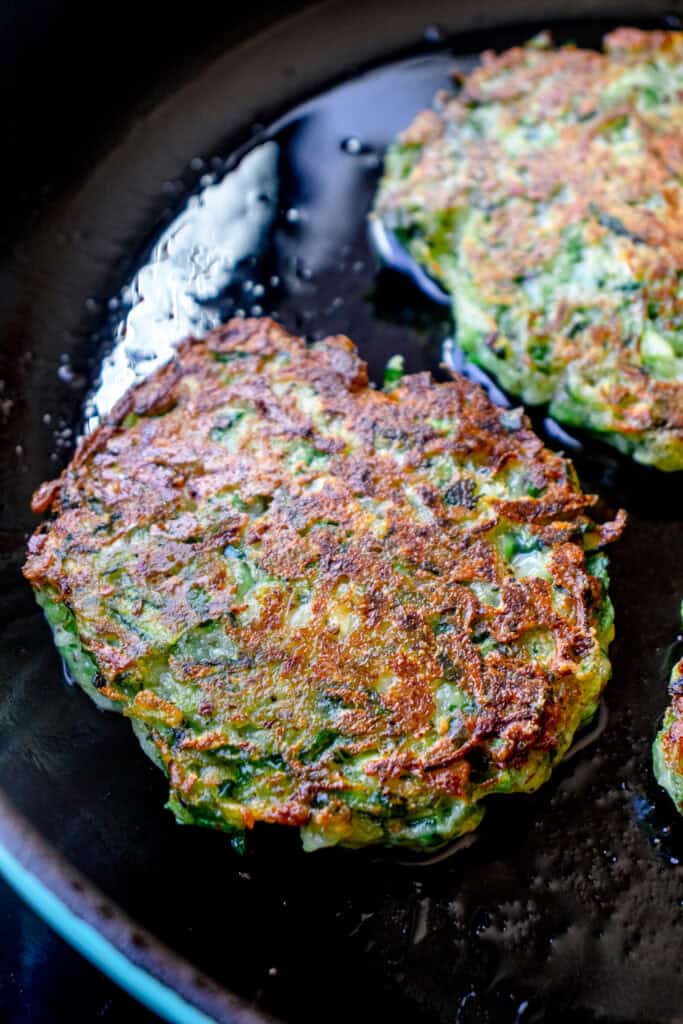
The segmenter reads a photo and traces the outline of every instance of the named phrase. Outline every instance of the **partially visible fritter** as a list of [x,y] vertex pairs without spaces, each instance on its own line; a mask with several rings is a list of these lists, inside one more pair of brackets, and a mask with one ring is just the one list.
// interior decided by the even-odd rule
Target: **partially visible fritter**
[[[661,786],[668,792],[675,804],[678,811],[683,814],[683,658],[673,668],[669,686],[672,702],[666,712],[662,728],[656,738],[653,748],[653,755],[655,775]],[[683,605],[680,612],[683,619]]]
[[683,469],[683,33],[619,29],[604,38],[604,54],[567,46],[553,50],[546,34],[500,55],[483,53],[481,65],[450,92],[439,93],[433,110],[423,112],[388,152],[375,212],[396,233],[416,259],[452,293],[458,340],[467,355],[528,404],[550,403],[551,414],[560,422],[590,429],[637,460],[667,470]]
[[614,632],[604,553],[595,550],[620,533],[621,519],[598,527],[589,514],[596,500],[581,493],[569,462],[545,449],[518,411],[502,411],[465,379],[437,385],[425,374],[405,378],[384,392],[368,386],[366,368],[349,339],[334,336],[310,347],[269,320],[235,320],[201,341],[187,340],[172,363],[125,396],[106,424],[84,440],[61,478],[38,489],[33,508],[54,514],[32,537],[25,573],[45,611],[69,670],[92,696],[130,717],[145,748],[169,776],[170,806],[180,821],[213,825],[240,837],[258,821],[301,826],[306,849],[335,844],[433,847],[474,828],[483,816],[482,798],[491,793],[535,790],[564,755],[577,728],[591,718],[610,671],[606,650]]

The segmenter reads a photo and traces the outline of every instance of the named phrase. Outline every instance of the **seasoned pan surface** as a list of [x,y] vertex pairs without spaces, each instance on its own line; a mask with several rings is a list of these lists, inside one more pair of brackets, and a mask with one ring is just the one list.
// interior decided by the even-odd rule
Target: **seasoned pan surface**
[[[0,786],[47,843],[34,860],[38,867],[58,851],[145,929],[256,1011],[290,1021],[398,1019],[415,1021],[677,1021],[683,996],[679,959],[683,941],[683,827],[651,776],[650,746],[667,700],[666,680],[677,651],[678,608],[683,589],[683,540],[680,481],[631,465],[602,446],[578,437],[572,452],[584,485],[630,511],[629,529],[610,557],[617,624],[606,728],[593,746],[571,759],[538,794],[493,803],[477,844],[430,868],[348,850],[303,855],[295,835],[256,834],[245,858],[232,853],[221,835],[177,827],[163,807],[165,783],[137,747],[127,722],[99,711],[65,681],[47,629],[19,572],[27,532],[34,526],[27,506],[31,490],[63,466],[85,421],[103,411],[130,373],[146,371],[175,333],[239,311],[277,315],[288,328],[315,337],[343,331],[355,340],[377,381],[389,356],[402,353],[408,371],[428,369],[441,376],[441,348],[451,329],[446,314],[399,275],[376,270],[365,223],[388,141],[445,82],[451,65],[487,46],[506,47],[548,25],[548,20],[468,33],[439,30],[426,13],[421,30],[407,29],[401,4],[389,31],[391,4],[346,34],[336,29],[333,3],[300,18],[298,58],[283,51],[283,36],[254,42],[250,60],[213,63],[123,132],[80,185],[49,204],[22,238],[4,272],[2,369],[2,686],[0,690]],[[147,287],[139,268],[164,260],[158,243],[185,214],[188,195],[206,196],[244,157],[268,142],[278,145],[273,177],[259,183],[267,210],[249,247],[253,259],[230,271],[220,298],[166,311],[169,324],[137,320],[140,346],[130,345],[131,301]],[[591,46],[623,16],[612,21],[557,23],[555,36]],[[328,42],[323,62],[303,60],[317,33]],[[214,1016],[229,1021],[238,1003],[215,1001]],[[258,75],[271,46],[271,75]],[[554,447],[573,443],[545,432]],[[192,999],[192,980],[184,974],[181,984]]]

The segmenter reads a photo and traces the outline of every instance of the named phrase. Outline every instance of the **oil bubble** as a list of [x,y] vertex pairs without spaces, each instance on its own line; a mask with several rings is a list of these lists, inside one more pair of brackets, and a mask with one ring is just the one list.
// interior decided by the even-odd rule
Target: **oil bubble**
[[354,136],[344,138],[341,143],[341,149],[348,154],[355,156],[361,154],[364,150],[364,146],[360,139]]
[[313,278],[313,272],[303,261],[297,260],[295,271],[297,277],[305,281],[311,281]]
[[443,41],[444,37],[444,32],[442,27],[437,24],[433,24],[426,27],[423,33],[423,37],[426,42],[433,44],[437,44]]

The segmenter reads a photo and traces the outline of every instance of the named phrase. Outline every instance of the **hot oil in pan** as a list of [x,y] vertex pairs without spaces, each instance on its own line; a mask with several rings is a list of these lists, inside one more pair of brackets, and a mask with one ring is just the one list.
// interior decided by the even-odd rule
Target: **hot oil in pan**
[[[126,881],[137,902],[151,908],[175,946],[232,988],[287,1020],[388,1019],[422,1021],[671,1021],[678,1018],[683,992],[679,961],[683,944],[682,825],[652,779],[649,748],[666,701],[667,664],[683,582],[683,533],[675,482],[636,468],[599,445],[585,444],[574,455],[585,483],[631,511],[630,529],[611,557],[618,635],[612,649],[614,677],[607,694],[610,722],[596,744],[560,767],[553,780],[534,796],[492,800],[478,843],[428,870],[399,866],[350,850],[303,856],[293,837],[266,830],[255,836],[253,852],[241,862],[228,851],[222,836],[164,825],[156,877],[143,870]],[[453,56],[437,49],[361,76],[299,106],[229,159],[196,158],[182,183],[196,198],[173,211],[139,272],[110,304],[112,315],[96,340],[109,353],[89,401],[89,422],[108,409],[123,386],[167,357],[172,341],[236,314],[277,316],[285,326],[313,338],[347,332],[359,346],[377,382],[390,355],[403,353],[407,371],[439,370],[441,348],[450,331],[449,317],[397,276],[376,273],[365,224],[386,144],[446,82]],[[168,906],[168,894],[194,863],[211,882],[211,929],[193,899],[184,899],[182,913]],[[475,46],[511,44],[511,37],[479,39]],[[227,947],[216,941],[216,921],[225,922]]]
[[[89,427],[108,411],[129,385],[169,359],[175,342],[191,333],[198,335],[234,315],[273,315],[289,328],[313,340],[328,334],[347,333],[361,346],[375,380],[381,381],[385,361],[398,350],[404,353],[407,371],[438,370],[440,348],[448,332],[448,313],[438,316],[417,292],[406,294],[404,283],[387,274],[377,283],[374,256],[367,243],[366,220],[382,165],[382,153],[392,137],[438,88],[447,84],[452,57],[436,55],[368,74],[296,109],[228,158],[193,159],[187,177],[195,186],[149,248],[144,262],[118,295],[109,300],[111,314],[97,341],[107,350],[87,410]],[[374,105],[366,103],[370,91]]]

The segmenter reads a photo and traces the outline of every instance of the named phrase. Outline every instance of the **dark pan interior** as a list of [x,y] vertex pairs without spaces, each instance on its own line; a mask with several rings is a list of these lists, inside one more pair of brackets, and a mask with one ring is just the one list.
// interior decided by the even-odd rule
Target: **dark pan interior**
[[[222,177],[237,151],[271,137],[280,144],[278,215],[263,254],[223,296],[223,314],[258,306],[310,338],[343,331],[356,340],[377,381],[390,354],[403,352],[408,371],[438,368],[449,320],[404,279],[375,269],[365,224],[384,146],[445,81],[454,57],[510,45],[557,20],[557,6],[493,4],[478,12],[473,4],[333,4],[310,5],[285,26],[238,44],[276,14],[267,6],[241,23],[192,29],[184,47],[179,26],[163,28],[167,49],[134,43],[122,97],[95,72],[92,97],[103,99],[101,124],[93,100],[84,99],[85,124],[65,107],[62,134],[47,115],[42,144],[50,150],[43,172],[31,165],[3,230],[15,234],[1,273],[3,346],[0,355],[0,557],[1,561],[0,786],[42,837],[155,936],[242,999],[288,1022],[408,1020],[412,1022],[674,1022],[683,1001],[680,951],[683,946],[683,826],[651,775],[650,745],[666,702],[666,679],[674,658],[683,581],[682,481],[632,466],[599,444],[583,441],[574,458],[584,484],[630,510],[629,530],[612,555],[612,591],[618,617],[607,728],[593,747],[569,761],[537,795],[492,801],[479,842],[441,865],[406,867],[376,853],[333,851],[304,856],[295,834],[256,830],[249,853],[240,859],[219,834],[176,826],[164,805],[165,781],[139,750],[126,721],[99,711],[65,682],[46,627],[19,575],[26,535],[34,526],[28,507],[31,490],[64,466],[83,421],[83,406],[126,311],[120,291],[205,174]],[[605,21],[556,22],[556,37],[594,46],[605,29],[620,22],[663,23],[659,5],[601,5]],[[40,146],[16,111],[15,138],[38,156]],[[26,112],[35,117],[39,100],[27,85]],[[154,29],[143,20],[140,32],[149,45]],[[55,114],[56,101],[45,98],[43,112]],[[44,59],[56,60],[46,37]]]

